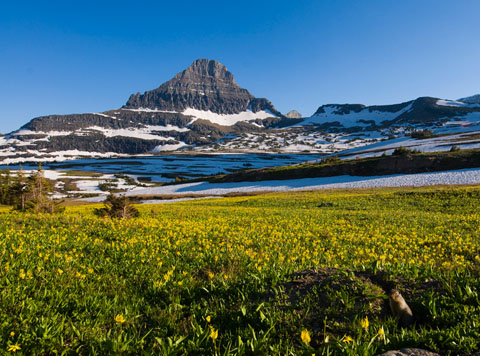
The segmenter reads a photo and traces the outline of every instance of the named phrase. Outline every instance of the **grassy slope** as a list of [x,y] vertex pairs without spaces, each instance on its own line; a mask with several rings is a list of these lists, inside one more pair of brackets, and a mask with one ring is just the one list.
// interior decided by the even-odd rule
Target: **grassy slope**
[[[3,211],[0,215],[0,349],[3,353],[15,344],[22,348],[16,353],[33,354],[63,352],[70,354],[154,353],[159,354],[297,354],[372,355],[388,349],[404,346],[419,346],[453,354],[466,353],[480,349],[480,272],[479,268],[480,240],[480,191],[478,187],[350,190],[242,197],[153,206],[140,206],[142,217],[128,221],[115,222],[94,217],[91,206],[70,207],[59,216],[37,216]],[[385,294],[391,286],[400,289],[417,317],[417,324],[411,329],[401,329],[386,308]],[[309,330],[310,346],[301,341],[301,330]],[[369,318],[369,328],[362,328],[360,321]]]

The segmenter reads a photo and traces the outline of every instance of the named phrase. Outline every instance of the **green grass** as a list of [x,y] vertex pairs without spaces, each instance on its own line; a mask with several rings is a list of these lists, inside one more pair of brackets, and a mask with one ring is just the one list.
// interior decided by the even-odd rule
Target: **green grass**
[[[18,345],[17,354],[78,354],[261,355],[374,355],[387,350],[403,347],[420,347],[450,355],[467,354],[480,349],[480,213],[480,187],[435,188],[350,190],[263,195],[187,202],[153,206],[139,206],[141,217],[127,221],[114,221],[95,217],[92,212],[96,206],[74,206],[58,216],[22,214],[0,208],[0,354]],[[401,328],[389,312],[386,294],[393,287],[399,289],[411,307],[417,323],[412,328]]]

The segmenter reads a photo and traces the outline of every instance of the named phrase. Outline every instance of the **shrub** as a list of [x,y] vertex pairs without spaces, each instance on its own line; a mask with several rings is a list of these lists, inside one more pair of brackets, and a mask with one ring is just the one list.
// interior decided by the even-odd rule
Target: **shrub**
[[411,149],[400,146],[400,147],[395,148],[394,152],[391,154],[396,156],[400,155],[404,155],[415,154],[420,153],[420,151],[415,149]]
[[320,163],[323,164],[331,164],[340,162],[340,158],[337,156],[329,156],[321,159]]
[[101,217],[107,217],[114,218],[127,219],[139,216],[139,212],[136,208],[132,206],[130,201],[128,197],[124,196],[116,196],[111,193],[107,196],[104,208],[95,209],[94,214]]
[[431,130],[425,129],[423,130],[415,130],[411,133],[411,137],[417,139],[424,139],[429,138],[436,137],[436,136]]

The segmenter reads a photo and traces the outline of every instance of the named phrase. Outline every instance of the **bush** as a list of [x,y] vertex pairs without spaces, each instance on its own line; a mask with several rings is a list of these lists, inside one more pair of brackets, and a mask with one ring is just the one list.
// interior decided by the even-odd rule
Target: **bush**
[[329,156],[321,159],[320,163],[323,164],[332,164],[340,162],[340,158],[337,156]]
[[132,206],[130,201],[128,197],[124,196],[116,196],[111,193],[107,196],[104,208],[95,209],[94,214],[101,217],[105,217],[125,219],[133,218],[139,216],[139,212],[136,208]]
[[420,151],[415,149],[411,149],[400,146],[401,147],[397,147],[392,154],[393,155],[397,156],[400,155],[404,155],[415,154],[420,153]]
[[103,182],[99,184],[98,183],[98,187],[101,191],[108,192],[115,190],[116,190],[117,186],[117,185],[114,181],[110,180],[110,181]]
[[425,129],[423,130],[415,130],[411,133],[411,137],[417,139],[424,139],[429,138],[436,137],[436,136],[431,130]]
[[452,145],[452,146],[449,151],[452,152],[457,152],[461,150],[460,147],[459,147],[456,145]]

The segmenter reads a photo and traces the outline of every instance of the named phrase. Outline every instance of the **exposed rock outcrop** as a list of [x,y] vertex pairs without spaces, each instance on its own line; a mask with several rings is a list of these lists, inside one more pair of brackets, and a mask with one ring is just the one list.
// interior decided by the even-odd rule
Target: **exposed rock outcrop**
[[248,109],[254,112],[268,110],[275,114],[280,114],[267,99],[256,99],[249,91],[241,87],[235,82],[233,74],[222,64],[214,60],[198,59],[189,67],[165,83],[155,90],[147,91],[143,94],[138,93],[131,96],[123,108],[147,108],[160,110],[181,112],[188,108],[193,108],[198,110],[209,111],[220,114],[237,114]]

